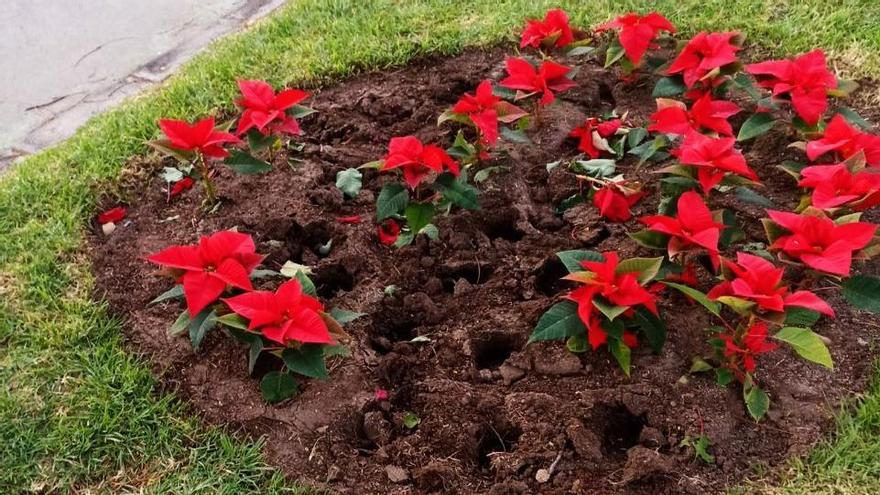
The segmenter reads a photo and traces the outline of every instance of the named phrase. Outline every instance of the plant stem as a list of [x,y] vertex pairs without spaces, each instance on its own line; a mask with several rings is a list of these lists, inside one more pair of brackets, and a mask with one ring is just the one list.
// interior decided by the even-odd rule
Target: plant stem
[[206,196],[206,202],[207,206],[212,206],[217,203],[216,193],[216,189],[212,179],[210,176],[210,171],[206,161],[202,153],[198,153],[194,164],[202,177],[202,181]]

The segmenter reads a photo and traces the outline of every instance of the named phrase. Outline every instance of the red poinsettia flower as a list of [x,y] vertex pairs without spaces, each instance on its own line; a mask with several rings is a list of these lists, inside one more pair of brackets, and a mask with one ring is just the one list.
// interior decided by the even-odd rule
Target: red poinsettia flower
[[610,29],[619,29],[619,41],[627,57],[634,65],[638,65],[647,50],[652,47],[654,41],[662,31],[673,33],[677,31],[668,19],[656,12],[652,12],[643,16],[633,13],[627,13],[597,27],[595,31],[600,32]]
[[646,129],[650,131],[683,136],[692,132],[713,131],[722,136],[733,136],[733,130],[728,119],[741,111],[740,107],[732,102],[724,100],[713,100],[710,93],[706,93],[694,102],[689,111],[682,101],[666,99],[657,99],[658,110],[649,117],[653,123]]
[[521,39],[521,48],[528,46],[539,48],[542,46],[548,46],[563,47],[573,42],[574,38],[567,14],[561,9],[553,9],[547,11],[543,20],[531,19],[527,20],[527,25],[522,34]]
[[804,168],[801,172],[801,178],[798,185],[813,190],[811,196],[811,202],[813,206],[822,209],[832,209],[845,206],[855,211],[863,211],[880,204],[880,173],[867,169],[860,170],[855,172],[851,171],[845,163],[833,165],[817,165]]
[[99,214],[97,218],[99,224],[117,223],[124,219],[128,211],[123,206],[117,206]]
[[385,171],[402,167],[404,180],[411,189],[416,189],[431,172],[442,173],[444,168],[457,177],[459,173],[459,164],[449,156],[446,151],[435,145],[425,145],[415,136],[393,137],[389,143],[388,152],[384,159],[380,170]]
[[812,161],[828,152],[835,152],[842,161],[855,155],[860,151],[864,151],[866,163],[873,167],[880,167],[880,137],[863,132],[850,125],[842,115],[836,114],[831,120],[825,129],[822,138],[807,143],[806,148],[807,157]]
[[[592,349],[595,350],[603,345],[607,344],[608,333],[603,327],[603,320],[597,315],[593,315],[589,324],[585,325],[587,328],[587,337]],[[631,349],[638,346],[638,339],[636,335],[628,330],[624,330],[622,334],[622,340],[625,345]]]
[[719,138],[714,138],[695,132],[690,132],[679,147],[671,152],[683,164],[697,167],[697,178],[705,195],[722,180],[726,173],[731,173],[742,176],[758,183],[758,178],[754,171],[748,166],[744,157],[739,151],[734,149],[735,138],[731,137]]
[[222,300],[233,312],[249,320],[248,329],[252,331],[260,331],[266,338],[283,345],[288,345],[291,341],[301,343],[333,344],[333,340],[327,326],[320,313],[324,311],[323,305],[315,298],[304,293],[298,279],[292,279],[279,286],[276,292],[264,291],[253,291]]
[[689,89],[714,70],[737,61],[736,52],[742,48],[731,41],[740,34],[735,32],[719,33],[711,33],[701,32],[689,41],[682,51],[673,62],[667,70],[668,75],[682,73],[686,85]]
[[400,234],[401,229],[397,222],[393,219],[388,219],[377,226],[377,233],[380,243],[387,246],[392,245],[396,242]]
[[239,80],[238,85],[243,96],[235,102],[244,110],[237,124],[237,132],[240,136],[255,127],[262,135],[277,133],[293,135],[301,135],[301,129],[297,121],[286,113],[287,110],[308,97],[309,93],[296,89],[288,89],[275,93],[274,89],[267,82],[256,80]]
[[568,90],[577,84],[567,77],[572,68],[547,60],[543,61],[537,71],[527,60],[520,58],[507,58],[506,65],[508,76],[498,83],[504,87],[524,92],[526,94],[518,94],[517,99],[523,98],[532,94],[541,93],[540,104],[545,105],[552,103],[555,99],[554,91],[558,92]]
[[815,125],[821,118],[827,108],[827,91],[836,87],[837,83],[835,76],[828,70],[824,52],[819,48],[808,53],[798,56],[793,59],[768,61],[747,65],[745,70],[757,78],[759,86],[770,89],[774,97],[782,95],[789,95],[793,107],[800,118],[810,125]]
[[176,149],[187,151],[196,151],[207,157],[220,158],[230,155],[222,146],[227,143],[235,144],[241,142],[237,137],[229,133],[215,130],[215,122],[212,116],[199,121],[191,125],[183,120],[163,119],[159,121],[159,126],[170,142],[170,146]]
[[774,250],[780,250],[793,259],[799,260],[811,268],[834,275],[849,276],[853,254],[866,246],[872,239],[877,229],[876,225],[863,222],[855,222],[839,225],[829,218],[768,210],[770,219],[791,234],[779,236],[769,247]]
[[745,336],[744,335],[739,343],[729,334],[719,334],[719,338],[725,342],[725,356],[730,357],[737,356],[741,358],[744,371],[751,373],[755,371],[755,357],[774,350],[779,346],[773,342],[768,341],[768,329],[766,323],[759,321],[755,321],[748,329]]
[[174,197],[182,193],[187,190],[191,189],[194,184],[193,178],[187,176],[173,184],[169,192],[170,197]]
[[739,251],[736,263],[726,259],[723,264],[736,276],[732,280],[719,283],[708,293],[708,297],[714,300],[724,296],[732,296],[754,302],[759,308],[774,312],[782,312],[789,306],[800,307],[812,310],[833,317],[835,312],[827,303],[810,291],[802,290],[789,292],[789,287],[783,283],[784,270],[776,267],[770,262],[760,257]]
[[467,115],[480,132],[484,142],[490,146],[494,146],[498,138],[498,121],[507,123],[512,122],[528,114],[518,107],[509,103],[494,95],[491,80],[484,80],[478,86],[474,95],[467,93],[461,97],[452,109],[453,113]]
[[594,350],[607,341],[607,333],[598,326],[598,320],[594,314],[595,306],[593,301],[595,297],[600,296],[606,301],[614,305],[627,307],[642,306],[657,315],[656,297],[639,284],[636,272],[629,272],[617,273],[619,259],[616,252],[604,252],[604,262],[581,261],[581,265],[585,271],[571,274],[564,278],[586,285],[569,293],[566,298],[578,304],[579,317],[588,330],[588,339]]
[[174,274],[180,276],[189,313],[193,317],[214,301],[230,286],[245,290],[253,290],[249,275],[264,257],[256,253],[254,241],[249,235],[232,231],[222,231],[209,236],[202,237],[197,245],[173,246],[152,255],[146,258],[151,262],[171,269]]
[[639,190],[633,190],[626,188],[621,184],[610,183],[596,191],[593,197],[593,203],[599,210],[601,216],[615,222],[624,222],[629,220],[632,216],[630,208],[644,197],[645,193]]
[[670,258],[676,257],[679,253],[698,250],[706,250],[714,267],[718,268],[720,264],[718,245],[720,234],[725,225],[714,222],[712,214],[698,193],[691,191],[687,191],[680,196],[677,202],[677,217],[662,215],[640,217],[639,221],[645,224],[650,231],[662,233],[670,236],[667,247]]
[[599,158],[604,150],[609,152],[610,148],[604,140],[609,137],[614,135],[623,124],[620,119],[614,119],[600,123],[598,118],[588,118],[583,124],[570,132],[569,136],[579,138],[579,142],[578,149],[589,156],[593,159]]

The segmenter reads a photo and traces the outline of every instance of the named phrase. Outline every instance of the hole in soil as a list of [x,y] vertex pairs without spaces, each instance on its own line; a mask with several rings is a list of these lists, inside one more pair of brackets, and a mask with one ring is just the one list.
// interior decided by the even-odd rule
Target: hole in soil
[[475,261],[469,261],[465,262],[454,262],[439,266],[439,275],[443,284],[445,291],[452,293],[458,280],[463,278],[472,284],[477,285],[487,282],[493,271],[492,267],[488,264]]
[[605,102],[610,103],[612,107],[616,105],[616,100],[614,96],[611,88],[608,84],[604,82],[599,82],[599,96],[601,100]]
[[386,323],[378,325],[376,334],[370,336],[369,341],[371,348],[381,354],[386,354],[392,350],[396,342],[409,341],[413,339],[416,335],[415,329],[416,325],[409,321],[403,321],[399,322],[391,321],[387,321]]
[[500,211],[492,216],[485,219],[483,231],[492,241],[499,238],[514,242],[518,242],[524,237],[523,233],[516,227],[517,213],[514,209],[509,208]]
[[319,296],[326,299],[334,297],[340,292],[347,292],[352,290],[354,286],[354,278],[342,264],[336,263],[331,264],[319,267],[314,270],[311,278],[315,285]]
[[564,264],[555,255],[547,258],[537,270],[535,277],[535,289],[540,293],[546,296],[554,296],[566,289],[570,287],[570,283],[561,278],[569,273]]
[[315,221],[302,226],[295,222],[288,232],[287,236],[290,259],[298,263],[307,263],[317,257],[323,257],[330,253],[322,253],[322,247],[332,240],[330,251],[339,247],[344,242],[345,237],[341,235],[335,235],[335,229],[332,224],[322,221]]
[[594,411],[594,417],[591,423],[602,431],[596,432],[601,434],[602,449],[605,454],[611,457],[621,457],[626,455],[626,451],[637,444],[642,430],[646,423],[645,417],[634,415],[628,408],[621,404],[613,405],[598,405]]
[[521,340],[518,336],[511,334],[499,332],[494,332],[476,339],[471,342],[471,347],[474,363],[477,369],[492,369],[497,368],[507,360],[513,352],[518,351],[521,346]]
[[480,430],[480,436],[477,446],[477,464],[480,469],[484,471],[491,471],[491,463],[493,456],[499,453],[510,452],[514,451],[522,431],[518,428],[510,426],[506,427],[501,427],[497,425],[487,424]]
[[279,357],[267,352],[262,352],[257,359],[251,376],[257,379],[262,379],[268,372],[279,370],[282,368],[283,362]]

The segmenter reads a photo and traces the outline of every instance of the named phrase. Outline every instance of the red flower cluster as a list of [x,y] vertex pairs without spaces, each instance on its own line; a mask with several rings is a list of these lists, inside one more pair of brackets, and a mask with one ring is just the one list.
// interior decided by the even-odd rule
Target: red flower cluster
[[836,114],[831,120],[825,129],[823,135],[820,139],[808,142],[806,146],[807,157],[812,161],[826,153],[833,152],[842,160],[848,159],[861,151],[865,154],[866,163],[873,167],[880,167],[880,137],[863,132],[850,125],[842,115]]
[[744,157],[739,151],[734,149],[735,139],[731,137],[721,138],[713,138],[696,132],[692,132],[686,136],[679,148],[671,152],[683,164],[697,167],[697,179],[703,190],[704,194],[708,194],[724,177],[727,172],[742,176],[758,183],[758,178],[754,171],[748,166]]
[[588,118],[588,119],[580,126],[571,131],[569,136],[579,138],[579,142],[578,149],[593,159],[600,158],[602,151],[608,151],[608,146],[604,139],[612,136],[622,127],[622,121],[618,119],[600,122],[598,118]]
[[832,165],[819,165],[807,167],[802,170],[799,186],[812,189],[811,200],[812,205],[821,209],[828,210],[842,207],[846,207],[854,211],[863,211],[880,204],[880,171],[875,172],[868,170],[850,171],[846,163]]
[[397,222],[393,219],[387,219],[377,226],[377,233],[380,243],[387,246],[394,245],[400,235],[401,229]]
[[539,48],[542,46],[557,47],[561,48],[573,42],[574,38],[567,14],[561,9],[554,9],[547,11],[543,20],[529,19],[526,27],[522,32],[520,48],[524,48],[528,46]]
[[296,279],[292,279],[279,286],[276,292],[264,291],[252,291],[229,298],[223,299],[232,311],[249,320],[248,330],[259,331],[267,338],[285,346],[291,341],[303,343],[332,344],[333,340],[326,324],[320,314],[324,309],[322,304],[314,297],[304,294],[300,282]]
[[708,293],[708,297],[713,300],[725,296],[732,296],[753,302],[761,309],[773,312],[783,312],[786,307],[792,306],[806,308],[833,317],[835,312],[828,304],[813,293],[805,290],[790,292],[788,286],[783,283],[784,270],[777,268],[770,262],[757,256],[740,252],[737,256],[737,263],[724,259],[724,266],[734,274],[733,280],[723,281],[717,285]]
[[442,173],[445,169],[457,176],[459,172],[459,164],[449,156],[445,150],[435,145],[424,145],[416,136],[393,137],[389,143],[387,154],[384,158],[380,170],[384,171],[401,168],[403,172],[404,180],[411,189],[415,190],[430,173]]
[[684,103],[676,100],[662,99],[656,99],[658,110],[649,117],[653,123],[646,129],[650,131],[668,134],[685,136],[693,132],[701,132],[708,131],[715,132],[722,136],[733,136],[733,129],[728,119],[741,111],[740,107],[732,102],[724,100],[713,100],[710,93],[706,93],[694,102],[689,111]]
[[554,91],[559,92],[572,88],[577,84],[567,77],[572,68],[548,60],[543,61],[538,69],[526,60],[521,58],[507,58],[506,65],[508,76],[498,83],[503,87],[526,93],[517,95],[517,100],[538,93],[542,95],[539,101],[539,105],[548,105],[555,100]]
[[788,95],[797,114],[809,125],[814,125],[818,123],[827,108],[827,91],[836,87],[837,83],[835,76],[827,69],[825,55],[821,48],[791,59],[767,61],[746,66],[745,70],[757,78],[759,86],[770,89],[773,96]]
[[735,32],[719,33],[711,33],[701,32],[690,40],[667,70],[668,75],[682,73],[686,87],[691,88],[698,82],[709,76],[709,79],[714,79],[712,72],[737,61],[736,52],[742,48],[732,42],[740,34]]
[[714,222],[712,214],[698,193],[689,191],[682,194],[677,201],[677,211],[676,218],[664,215],[644,216],[639,219],[651,231],[661,233],[670,236],[667,247],[669,256],[673,258],[684,252],[706,250],[714,267],[717,269],[720,263],[718,244],[721,232],[725,225]]
[[619,29],[619,41],[627,57],[634,65],[638,65],[647,50],[652,47],[654,41],[662,31],[675,33],[676,29],[667,18],[656,12],[652,12],[643,16],[633,13],[627,13],[597,27],[595,31],[599,33],[609,29]]
[[159,121],[159,126],[170,142],[172,148],[187,151],[196,151],[207,157],[218,158],[229,156],[229,154],[222,146],[227,143],[235,144],[241,142],[237,137],[229,133],[215,130],[215,122],[213,116],[201,120],[191,125],[184,121],[169,119],[163,119]]
[[625,184],[609,182],[603,187],[596,191],[593,197],[593,204],[599,209],[600,215],[614,222],[624,222],[629,220],[632,216],[630,208],[641,200],[645,195],[643,191],[626,188]]
[[507,123],[512,122],[528,114],[518,107],[509,103],[494,95],[491,81],[485,79],[478,86],[474,95],[467,93],[461,97],[452,109],[453,113],[467,115],[480,132],[484,142],[490,146],[494,146],[498,138],[498,121]]
[[[656,297],[639,284],[636,273],[630,272],[618,273],[619,260],[616,252],[603,252],[605,262],[582,261],[581,264],[585,271],[571,274],[564,278],[586,285],[571,292],[566,298],[578,304],[578,316],[588,329],[588,339],[594,350],[607,342],[607,333],[601,326],[595,312],[594,298],[600,296],[613,305],[627,307],[642,306],[657,315]],[[624,342],[630,347],[635,346],[635,336],[624,334]]]
[[724,341],[725,345],[724,356],[729,357],[738,356],[742,361],[743,367],[745,371],[750,373],[754,372],[756,366],[755,361],[756,356],[775,350],[779,345],[768,341],[768,330],[767,326],[764,322],[758,321],[752,324],[739,342],[732,336],[725,333],[719,334],[719,338]]
[[297,121],[285,111],[310,96],[307,92],[296,89],[282,90],[276,94],[273,88],[267,82],[256,80],[239,80],[238,85],[243,97],[236,101],[237,105],[244,110],[237,124],[237,133],[241,135],[254,128],[264,135],[279,133],[293,135],[301,135],[301,129]]
[[246,290],[253,290],[249,275],[264,257],[255,253],[255,245],[251,236],[233,231],[222,231],[209,236],[202,237],[197,245],[172,246],[146,258],[151,262],[171,269],[173,274],[180,277],[189,313],[193,317],[214,301],[230,286]]
[[853,254],[868,245],[877,230],[877,226],[869,223],[855,222],[838,225],[831,219],[817,216],[801,215],[780,211],[768,210],[769,218],[777,225],[790,232],[775,239],[770,248],[774,250],[780,250],[793,259],[799,260],[809,267],[822,272],[842,276],[849,276]]

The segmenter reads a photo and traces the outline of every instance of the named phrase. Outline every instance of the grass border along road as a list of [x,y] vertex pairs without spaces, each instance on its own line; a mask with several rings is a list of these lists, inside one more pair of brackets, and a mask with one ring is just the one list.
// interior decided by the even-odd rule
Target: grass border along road
[[[295,0],[249,31],[219,41],[189,63],[160,88],[89,121],[74,137],[51,149],[26,159],[0,178],[0,383],[0,493],[297,493],[301,491],[263,463],[259,443],[238,438],[222,430],[205,426],[171,395],[159,393],[146,363],[124,351],[120,322],[109,317],[105,307],[88,299],[93,284],[82,248],[83,229],[91,215],[101,183],[109,190],[128,157],[145,152],[143,141],[156,135],[155,119],[163,117],[193,118],[229,105],[236,91],[234,81],[240,77],[265,79],[276,85],[327,83],[360,71],[398,65],[425,53],[453,54],[465,47],[510,39],[527,16],[536,17],[549,7],[560,5],[568,10],[577,24],[589,26],[628,10],[660,10],[687,35],[702,29],[741,29],[758,49],[781,56],[819,46],[829,49],[833,60],[856,76],[875,74],[880,66],[880,12],[874,1],[642,0],[617,1],[471,0]],[[836,438],[793,467],[784,488],[760,488],[789,493],[872,493],[880,483],[880,388],[874,386],[856,410],[842,414]]]

